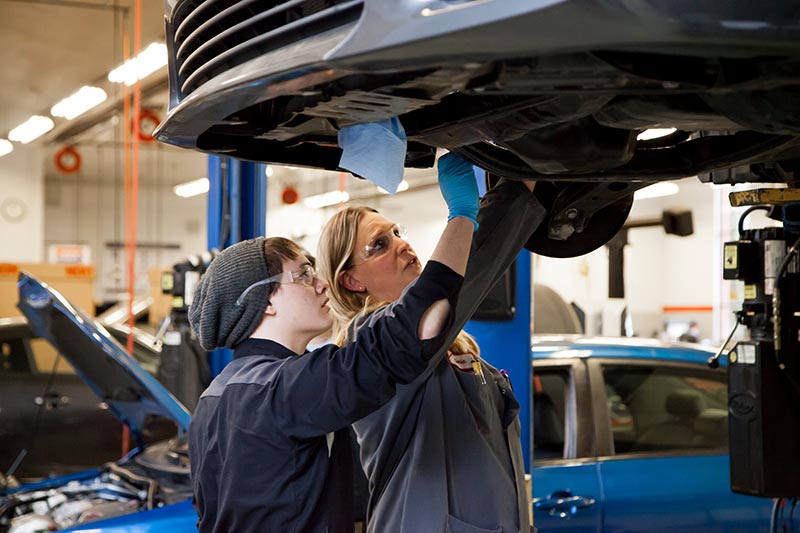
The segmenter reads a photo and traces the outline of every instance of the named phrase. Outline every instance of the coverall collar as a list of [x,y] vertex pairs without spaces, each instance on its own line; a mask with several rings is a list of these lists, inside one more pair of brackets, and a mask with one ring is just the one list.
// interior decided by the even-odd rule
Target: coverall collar
[[268,339],[254,338],[249,338],[234,347],[233,359],[256,355],[267,355],[282,359],[299,355],[282,345],[274,341]]

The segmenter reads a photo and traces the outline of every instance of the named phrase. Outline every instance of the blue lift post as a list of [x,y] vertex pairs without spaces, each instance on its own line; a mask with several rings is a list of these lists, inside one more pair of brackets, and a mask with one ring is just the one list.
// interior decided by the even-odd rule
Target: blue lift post
[[[222,249],[243,240],[265,235],[266,225],[266,203],[267,185],[265,165],[212,155],[208,157],[208,172],[209,186],[207,210],[207,249]],[[216,376],[232,358],[232,352],[227,349],[220,349],[210,353],[210,364],[212,376]]]

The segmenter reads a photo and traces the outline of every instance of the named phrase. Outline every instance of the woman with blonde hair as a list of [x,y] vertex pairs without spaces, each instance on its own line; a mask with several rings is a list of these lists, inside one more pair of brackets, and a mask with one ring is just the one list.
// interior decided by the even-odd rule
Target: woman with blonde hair
[[[522,183],[503,180],[482,199],[480,209],[471,218],[476,226],[463,289],[444,345],[446,357],[433,357],[426,372],[410,384],[398,386],[397,394],[384,406],[353,425],[361,447],[361,463],[370,483],[367,532],[439,533],[530,532],[530,524],[519,434],[518,405],[506,375],[482,360],[476,342],[461,329],[487,293],[499,279],[546,214],[532,193],[534,182]],[[368,207],[345,207],[324,226],[318,249],[319,270],[328,285],[337,343],[345,342],[385,311],[386,305],[397,300],[421,273],[420,261],[399,226]],[[456,175],[475,180],[471,165],[450,153],[438,160],[439,177]]]

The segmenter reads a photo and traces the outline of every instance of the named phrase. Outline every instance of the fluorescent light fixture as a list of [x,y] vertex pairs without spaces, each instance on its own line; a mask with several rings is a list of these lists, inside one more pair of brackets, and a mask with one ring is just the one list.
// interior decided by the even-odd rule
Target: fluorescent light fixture
[[270,177],[274,174],[274,170],[272,166],[266,165],[265,166],[265,175],[266,177]]
[[[402,180],[398,186],[397,192],[401,192],[405,191],[409,189],[409,184],[406,180]],[[379,186],[377,187],[379,192],[385,194],[389,194],[389,192],[383,188]]]
[[26,144],[32,141],[54,128],[54,122],[49,118],[44,116],[34,115],[25,122],[10,131],[8,136],[9,140]]
[[209,191],[210,184],[208,178],[199,179],[180,184],[174,187],[173,190],[176,195],[180,197],[187,198],[206,193]]
[[111,71],[108,76],[109,81],[115,83],[124,83],[128,86],[132,86],[139,80],[143,79],[159,69],[167,65],[167,48],[165,44],[161,43],[152,43],[137,56],[128,60],[122,65]]
[[69,120],[73,119],[103,102],[107,99],[107,93],[102,89],[97,87],[87,86],[83,86],[78,91],[57,103],[50,109],[53,116],[65,118]]
[[346,202],[351,198],[347,192],[335,190],[325,193],[309,197],[304,199],[304,205],[309,208],[321,208]]
[[646,199],[649,199],[674,195],[679,192],[679,187],[676,183],[668,182],[660,182],[635,191],[634,196],[635,201]]
[[649,140],[666,136],[672,134],[678,130],[675,128],[657,128],[653,129],[648,129],[644,131],[637,136],[637,140]]
[[13,144],[9,141],[5,139],[0,139],[0,157],[4,156],[12,152],[13,150]]

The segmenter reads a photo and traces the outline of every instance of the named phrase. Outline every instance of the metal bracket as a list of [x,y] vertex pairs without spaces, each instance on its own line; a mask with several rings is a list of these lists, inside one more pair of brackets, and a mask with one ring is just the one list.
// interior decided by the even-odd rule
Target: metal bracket
[[743,191],[733,192],[729,194],[729,199],[731,207],[736,207],[760,205],[782,205],[795,202],[800,202],[800,188],[771,188],[769,189],[758,189]]
[[582,233],[591,218],[596,212],[621,199],[632,195],[635,191],[652,184],[648,182],[633,182],[629,183],[613,182],[609,183],[598,183],[572,184],[562,189],[555,199],[552,207],[549,228],[549,238],[557,240],[565,240],[575,232]]

